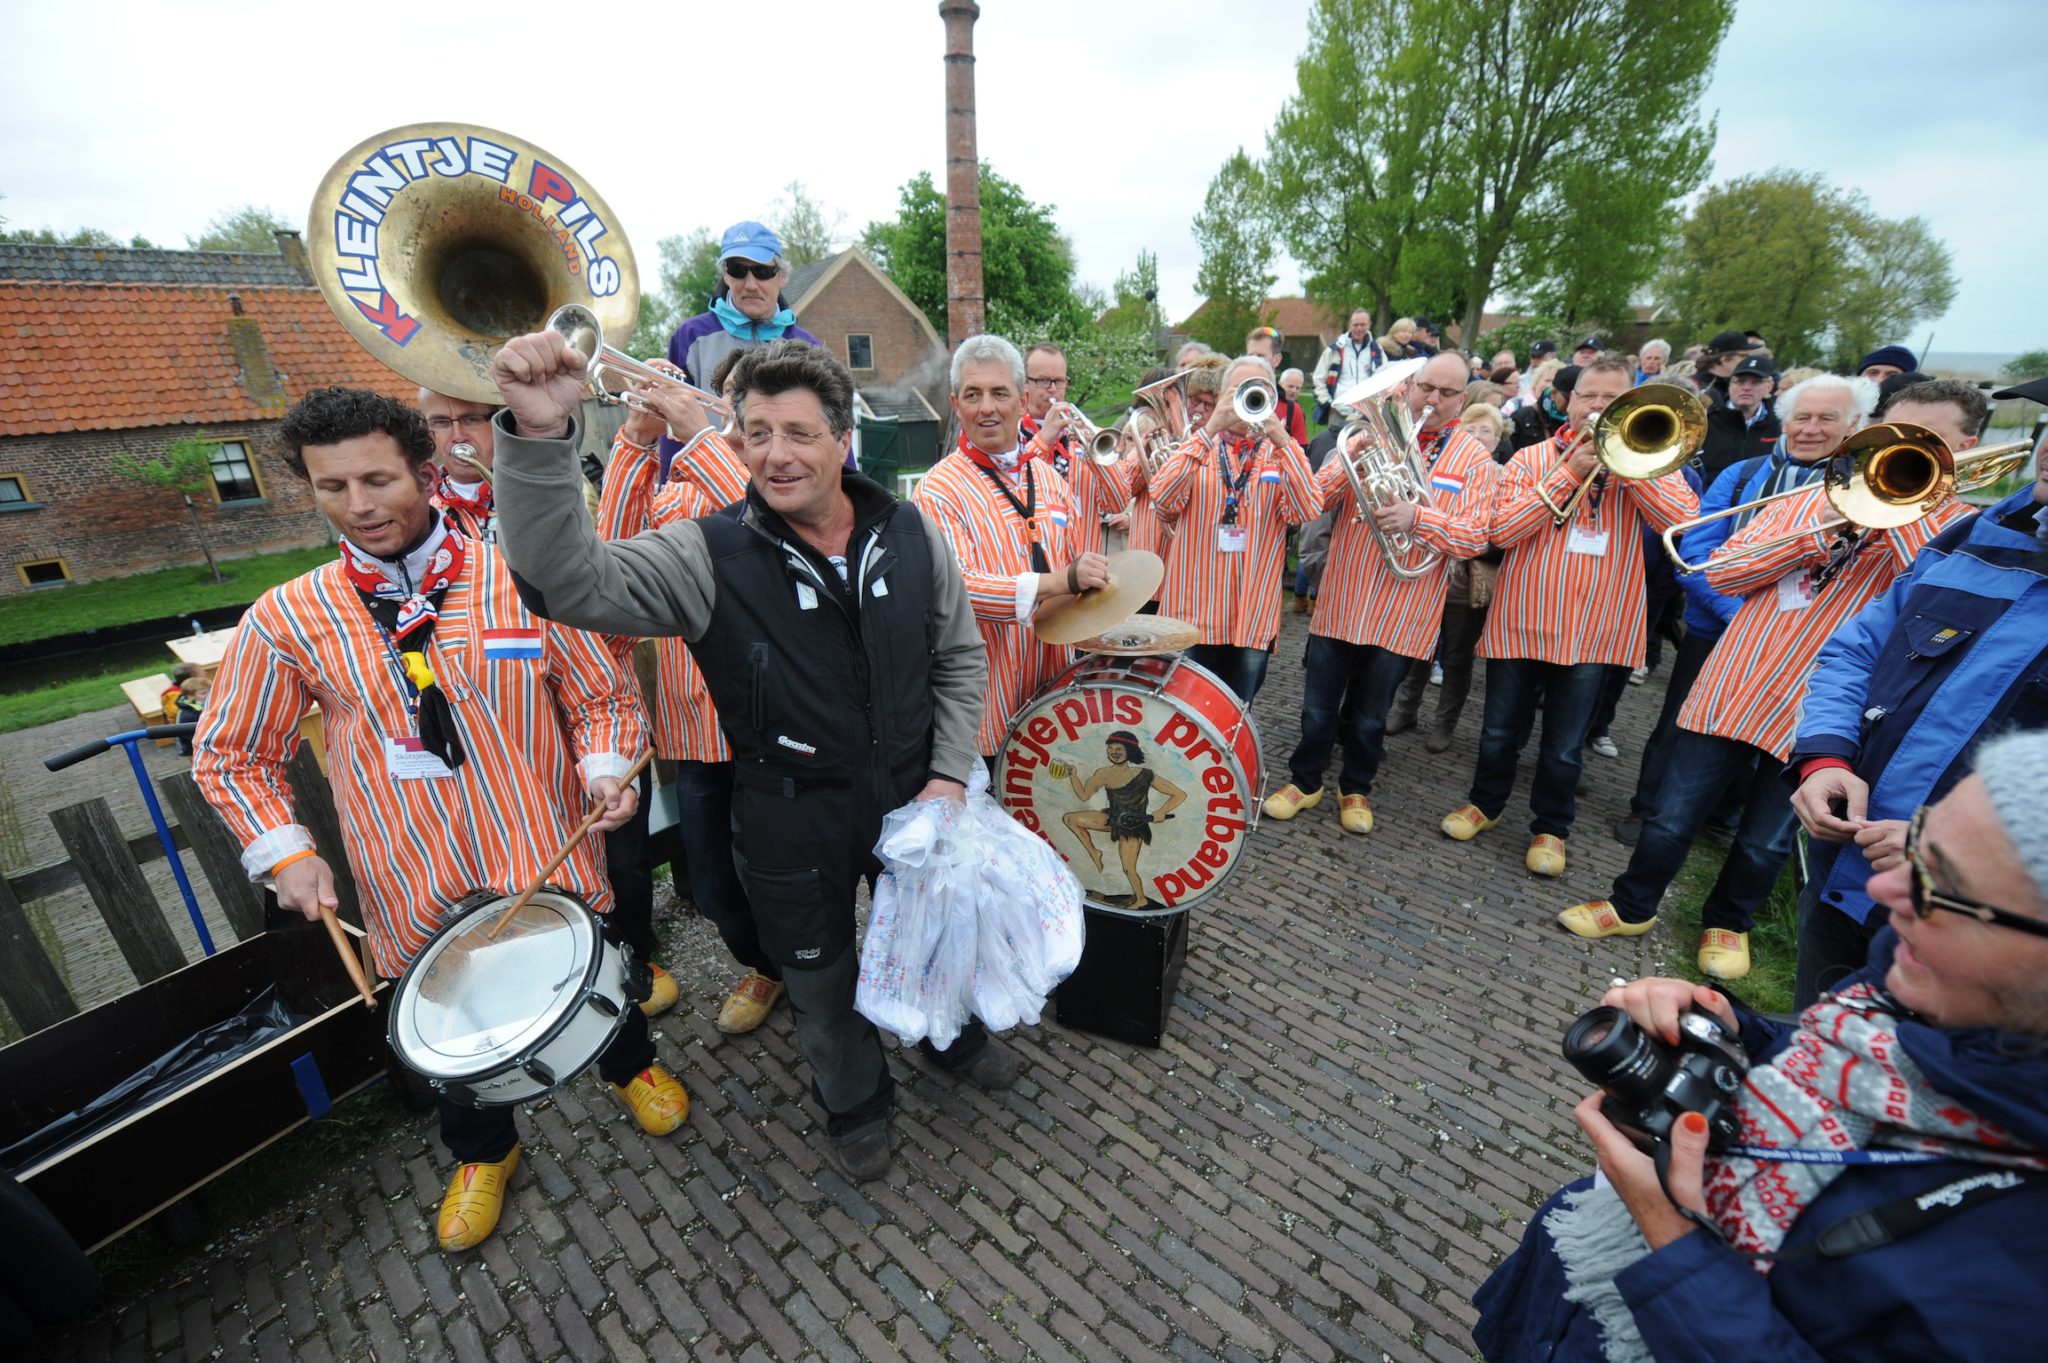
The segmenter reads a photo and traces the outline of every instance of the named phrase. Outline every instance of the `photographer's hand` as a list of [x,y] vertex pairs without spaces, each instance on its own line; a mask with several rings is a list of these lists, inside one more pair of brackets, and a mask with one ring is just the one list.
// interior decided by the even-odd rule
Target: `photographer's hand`
[[1677,1043],[1679,1019],[1689,1007],[1697,1005],[1712,1013],[1721,1020],[1731,1035],[1739,1034],[1740,1023],[1727,998],[1708,986],[1663,977],[1648,977],[1610,988],[1600,1001],[1605,1005],[1619,1007],[1647,1034],[1669,1044]]
[[1596,1091],[1574,1108],[1574,1116],[1594,1146],[1598,1163],[1635,1221],[1652,1251],[1694,1232],[1697,1226],[1679,1210],[1680,1206],[1704,1216],[1704,1159],[1708,1142],[1707,1123],[1699,1113],[1685,1113],[1672,1128],[1668,1197],[1659,1181],[1653,1159],[1600,1112],[1603,1094]]

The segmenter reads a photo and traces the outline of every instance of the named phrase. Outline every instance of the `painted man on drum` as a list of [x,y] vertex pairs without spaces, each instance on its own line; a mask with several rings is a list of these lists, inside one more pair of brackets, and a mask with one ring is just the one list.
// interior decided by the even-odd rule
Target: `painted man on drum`
[[[735,761],[732,852],[765,949],[779,965],[826,1128],[825,1156],[847,1178],[879,1178],[891,1164],[888,1129],[895,1085],[876,1028],[853,1009],[858,971],[854,910],[857,883],[880,869],[872,851],[885,815],[914,799],[964,799],[988,669],[956,558],[934,523],[844,463],[854,425],[852,376],[827,350],[786,339],[746,353],[732,376],[741,396],[741,447],[750,477],[741,510],[667,524],[620,542],[601,543],[576,503],[575,422],[585,363],[556,332],[513,338],[499,353],[493,374],[510,407],[499,419],[497,484],[506,544],[526,600],[545,615],[609,633],[683,637],[702,670]],[[1015,1057],[972,1023],[948,1050],[924,1052],[938,1068],[992,1089],[1015,1081]]]
[[[1165,820],[1186,798],[1187,793],[1141,764],[1145,759],[1136,734],[1119,729],[1105,739],[1105,753],[1110,765],[1096,770],[1083,781],[1078,772],[1054,762],[1047,770],[1055,779],[1064,774],[1077,799],[1086,803],[1099,791],[1105,793],[1106,809],[1082,809],[1065,814],[1063,821],[1081,844],[1097,872],[1103,871],[1104,859],[1091,834],[1106,831],[1116,843],[1131,894],[1123,904],[1113,907],[1142,908],[1149,902],[1137,872],[1141,849],[1152,841],[1151,824]],[[1156,810],[1150,808],[1150,795],[1156,792],[1167,798]]]
[[[294,817],[285,771],[302,716],[317,701],[325,718],[328,768],[377,973],[397,979],[457,906],[480,890],[521,888],[539,874],[593,798],[606,806],[597,828],[608,831],[634,814],[635,791],[619,781],[647,740],[634,686],[594,637],[542,621],[520,604],[509,571],[493,546],[457,536],[431,502],[433,441],[421,413],[380,394],[330,387],[301,398],[280,423],[288,463],[310,482],[316,504],[341,538],[340,559],[263,594],[245,616],[223,658],[195,745],[194,774],[202,792],[244,844],[243,860],[253,880],[274,885],[279,905],[314,920],[337,904],[333,872]],[[460,1164],[441,1207],[437,1232],[444,1249],[470,1249],[494,1230],[520,1149],[511,1107],[462,1107],[441,1099],[441,1136]],[[687,1116],[687,1094],[656,1059],[645,1018],[631,1007],[596,1067],[646,1132],[668,1134]],[[585,839],[550,882],[600,913],[612,907],[600,846]]]

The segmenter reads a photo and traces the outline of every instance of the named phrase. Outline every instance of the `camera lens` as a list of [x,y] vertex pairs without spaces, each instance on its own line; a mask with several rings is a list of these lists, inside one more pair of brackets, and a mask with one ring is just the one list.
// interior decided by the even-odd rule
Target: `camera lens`
[[1582,1075],[1626,1106],[1638,1109],[1648,1106],[1663,1093],[1674,1072],[1672,1057],[1619,1008],[1604,1006],[1586,1012],[1567,1030],[1562,1046],[1564,1056]]

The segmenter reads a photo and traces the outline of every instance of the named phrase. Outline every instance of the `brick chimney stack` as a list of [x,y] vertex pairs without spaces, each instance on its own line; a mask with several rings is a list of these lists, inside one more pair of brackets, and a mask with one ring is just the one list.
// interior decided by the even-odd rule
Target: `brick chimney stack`
[[946,239],[949,345],[986,330],[979,197],[974,76],[973,27],[980,13],[973,0],[942,0],[938,8],[946,29],[945,75],[946,81],[947,204]]

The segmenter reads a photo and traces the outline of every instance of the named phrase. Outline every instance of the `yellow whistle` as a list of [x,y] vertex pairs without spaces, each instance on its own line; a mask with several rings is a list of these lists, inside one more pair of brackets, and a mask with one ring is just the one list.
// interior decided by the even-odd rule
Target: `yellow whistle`
[[422,652],[413,651],[402,654],[402,661],[407,676],[417,690],[423,691],[434,684],[434,675]]

